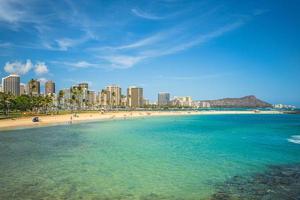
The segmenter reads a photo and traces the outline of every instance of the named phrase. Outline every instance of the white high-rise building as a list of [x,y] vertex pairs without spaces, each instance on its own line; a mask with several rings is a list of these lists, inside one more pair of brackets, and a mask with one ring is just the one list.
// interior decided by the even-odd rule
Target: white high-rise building
[[10,75],[8,76],[3,78],[2,81],[2,89],[4,93],[9,93],[13,95],[18,96],[20,95],[20,76],[18,75]]
[[192,98],[189,96],[185,96],[183,97],[174,97],[174,99],[172,101],[172,105],[178,106],[182,106],[191,107],[192,105]]

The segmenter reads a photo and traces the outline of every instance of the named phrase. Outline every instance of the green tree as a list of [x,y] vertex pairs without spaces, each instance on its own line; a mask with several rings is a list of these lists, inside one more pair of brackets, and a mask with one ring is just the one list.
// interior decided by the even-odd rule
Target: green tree
[[30,110],[32,109],[31,98],[30,96],[26,95],[22,95],[17,97],[16,96],[15,103],[15,107],[17,110],[24,111]]
[[8,116],[11,109],[13,109],[15,103],[14,100],[15,100],[14,96],[10,93],[6,94],[8,93],[2,93],[1,91],[0,96],[0,107],[3,111],[4,115]]
[[62,90],[60,90],[58,96],[58,102],[60,106],[61,104],[61,102],[64,97],[64,91]]

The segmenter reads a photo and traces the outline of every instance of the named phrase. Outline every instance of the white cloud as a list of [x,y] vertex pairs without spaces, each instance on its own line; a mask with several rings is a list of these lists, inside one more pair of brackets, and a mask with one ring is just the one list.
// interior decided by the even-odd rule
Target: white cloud
[[25,14],[24,11],[16,9],[16,2],[7,0],[0,0],[0,21],[11,23],[15,23],[22,19],[23,18]]
[[160,17],[153,14],[148,13],[143,11],[139,9],[131,9],[131,12],[135,15],[142,18],[153,20],[159,20],[164,19],[164,17]]
[[35,64],[35,68],[34,70],[37,75],[40,75],[45,74],[49,72],[47,65],[43,62],[38,62]]
[[102,59],[103,59],[110,63],[112,68],[128,68],[132,67],[136,64],[144,59],[144,56],[135,56],[117,55],[114,55],[110,56],[102,57]]
[[237,28],[243,25],[244,21],[240,20],[220,27],[213,31],[192,37],[186,38],[180,38],[181,31],[174,29],[173,31],[165,32],[143,39],[131,44],[117,47],[110,47],[114,50],[113,52],[109,51],[107,52],[103,51],[99,53],[108,55],[98,56],[98,57],[110,63],[112,68],[129,68],[146,59],[159,57],[162,56],[174,54],[200,45],[213,39],[220,37],[226,33],[232,31]]
[[73,47],[83,44],[88,41],[94,39],[96,40],[97,38],[95,35],[88,31],[86,31],[85,35],[82,36],[78,38],[71,38],[65,37],[57,39],[52,40],[46,39],[42,37],[41,40],[41,45],[38,47],[41,48],[41,47],[48,50],[57,51],[66,51]]
[[53,63],[58,63],[69,66],[76,68],[83,68],[96,67],[100,65],[93,63],[92,63],[85,61],[69,62],[62,62],[56,61]]
[[124,49],[130,49],[142,47],[154,44],[155,43],[160,41],[166,37],[168,35],[165,33],[160,33],[156,34],[152,36],[142,39],[131,44],[121,46],[114,48],[117,49],[121,50]]
[[232,31],[241,26],[244,24],[244,21],[238,21],[233,23],[232,23],[219,28],[216,30],[205,34],[199,35],[187,41],[181,42],[180,44],[169,47],[164,50],[156,51],[150,53],[151,57],[156,57],[166,55],[174,54],[178,52],[186,50],[204,43],[216,38],[220,37],[226,33]]
[[42,77],[40,78],[38,78],[38,80],[41,84],[45,84],[48,80],[46,78]]
[[39,75],[45,74],[49,72],[47,65],[46,66],[45,62],[37,62],[34,66],[30,59],[27,59],[24,63],[20,61],[8,62],[7,61],[4,67],[4,71],[8,73],[13,74],[23,75],[27,73],[31,70],[33,69],[36,74]]
[[12,44],[8,42],[3,42],[5,43],[0,43],[0,47],[8,47],[12,45]]
[[24,75],[25,74],[31,70],[33,65],[32,64],[31,60],[28,59],[25,63],[23,63],[19,61],[11,62],[7,62],[4,67],[5,72],[12,74]]

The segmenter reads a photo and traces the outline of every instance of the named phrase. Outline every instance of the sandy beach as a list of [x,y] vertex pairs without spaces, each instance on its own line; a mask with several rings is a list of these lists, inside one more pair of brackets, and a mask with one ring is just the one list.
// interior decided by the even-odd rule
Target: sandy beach
[[140,117],[170,116],[195,115],[205,115],[228,114],[283,114],[278,111],[262,111],[258,112],[252,111],[121,111],[119,112],[114,112],[98,113],[94,112],[88,113],[80,113],[75,116],[71,114],[57,115],[39,116],[41,122],[32,122],[32,117],[25,117],[13,119],[8,119],[0,120],[0,130],[6,130],[20,128],[36,127],[52,125],[61,124],[70,124],[74,123],[83,122],[102,120],[123,120]]

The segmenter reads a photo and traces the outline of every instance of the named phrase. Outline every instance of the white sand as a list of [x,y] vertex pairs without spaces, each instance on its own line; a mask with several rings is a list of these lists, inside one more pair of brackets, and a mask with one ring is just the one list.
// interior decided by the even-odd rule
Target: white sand
[[278,111],[261,111],[257,113],[253,111],[131,111],[121,111],[119,112],[108,112],[103,114],[94,112],[88,113],[83,113],[77,114],[78,118],[73,116],[71,121],[71,114],[57,115],[39,116],[41,122],[32,122],[32,117],[26,117],[11,119],[0,120],[0,130],[4,130],[11,129],[26,127],[35,127],[51,125],[60,124],[66,124],[86,121],[101,120],[110,120],[119,119],[121,120],[139,117],[160,116],[170,116],[193,115],[200,115],[223,114],[282,114]]

